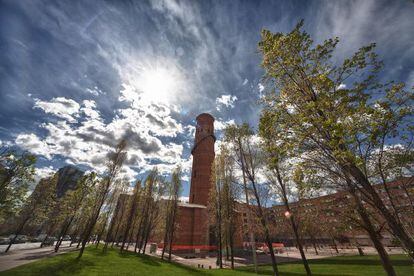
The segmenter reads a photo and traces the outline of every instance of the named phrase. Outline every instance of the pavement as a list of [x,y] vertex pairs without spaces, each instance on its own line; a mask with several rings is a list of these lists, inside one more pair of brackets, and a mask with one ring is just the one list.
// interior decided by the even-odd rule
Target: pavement
[[42,248],[40,248],[40,243],[25,243],[12,245],[10,251],[6,253],[3,253],[7,246],[0,245],[0,262],[0,271],[4,271],[18,266],[33,262],[40,259],[53,256],[71,251],[76,250],[76,246],[69,247],[70,242],[63,242],[62,245],[57,253],[54,252],[54,246],[50,246]]
[[[358,255],[358,250],[355,248],[344,248],[340,249],[338,254],[333,248],[328,247],[318,249],[318,254],[316,254],[314,250],[310,248],[304,252],[308,260],[327,258],[337,256],[345,256]],[[206,269],[215,269],[219,267],[216,264],[216,256],[208,256],[204,258],[186,258],[172,254],[172,261],[189,266],[198,267]],[[300,251],[294,247],[286,247],[283,253],[276,254],[277,263],[283,263],[297,261],[301,261]],[[251,254],[241,257],[235,257],[235,267],[245,266],[253,264]],[[257,255],[257,260],[258,264],[269,264],[271,261],[269,256],[263,253]],[[363,247],[364,254],[369,255],[376,255],[377,253],[373,247]],[[405,252],[400,248],[387,249],[388,254],[402,254]],[[223,257],[223,267],[230,267],[231,263]],[[156,254],[151,254],[155,256],[160,256],[161,252],[158,250]]]

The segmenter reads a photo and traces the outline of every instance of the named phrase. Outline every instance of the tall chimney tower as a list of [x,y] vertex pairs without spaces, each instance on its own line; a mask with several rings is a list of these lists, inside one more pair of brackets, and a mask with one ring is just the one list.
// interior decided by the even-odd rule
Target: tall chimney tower
[[214,146],[216,139],[214,135],[214,120],[213,116],[207,113],[203,113],[197,116],[196,121],[197,121],[194,145],[191,152],[193,156],[192,173],[191,178],[190,195],[189,202],[193,204],[205,205],[206,206],[209,200],[209,196],[212,180],[211,178],[213,161],[215,157]]

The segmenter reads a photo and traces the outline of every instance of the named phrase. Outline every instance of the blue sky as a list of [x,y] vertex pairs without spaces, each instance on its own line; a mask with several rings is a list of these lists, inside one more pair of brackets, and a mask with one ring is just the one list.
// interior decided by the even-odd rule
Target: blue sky
[[[363,0],[359,1],[36,1],[2,1],[0,3],[0,140],[3,145],[13,145],[38,155],[38,175],[42,176],[66,164],[76,164],[85,169],[92,168],[103,172],[106,154],[122,136],[130,139],[129,154],[124,173],[131,178],[142,176],[155,165],[165,174],[180,162],[184,167],[187,181],[191,165],[190,150],[193,141],[195,118],[199,113],[210,112],[216,119],[216,132],[220,138],[220,129],[230,122],[257,124],[260,107],[257,101],[266,85],[261,83],[263,72],[259,65],[261,57],[257,49],[261,28],[267,28],[274,32],[290,31],[301,18],[305,19],[305,28],[317,42],[337,35],[341,40],[334,59],[349,55],[362,45],[374,42],[378,45],[377,50],[386,65],[382,78],[403,81],[414,86],[414,3],[408,0],[394,1]],[[186,181],[183,195],[188,195],[188,185]]]

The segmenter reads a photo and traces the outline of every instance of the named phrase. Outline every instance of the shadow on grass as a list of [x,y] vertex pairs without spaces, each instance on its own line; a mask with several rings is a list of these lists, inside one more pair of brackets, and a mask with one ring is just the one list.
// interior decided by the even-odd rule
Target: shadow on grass
[[58,262],[52,265],[48,265],[45,269],[45,274],[42,275],[55,275],[61,272],[64,272],[69,274],[67,275],[74,274],[75,274],[81,271],[86,267],[95,265],[93,264],[95,263],[87,260],[77,260],[75,256],[72,258],[68,259],[63,262]]
[[[205,271],[198,269],[195,268],[190,266],[185,266],[185,265],[173,262],[170,262],[171,265],[181,269],[185,270],[189,273],[193,275],[206,275],[209,274]],[[165,262],[167,262],[166,260]]]
[[137,253],[133,252],[123,252],[118,254],[121,255],[119,256],[126,258],[124,257],[133,258],[137,258],[143,263],[147,265],[156,266],[160,266],[164,263],[186,271],[191,274],[204,275],[207,273],[203,271],[195,268],[174,262],[169,262],[166,260],[162,260],[156,257]]
[[[342,257],[322,259],[312,260],[308,260],[312,271],[312,266],[323,265],[329,266],[336,271],[341,271],[340,275],[346,276],[347,275],[357,275],[356,272],[345,272],[341,270],[341,266],[355,266],[355,269],[360,269],[366,266],[373,266],[378,267],[381,272],[381,263],[377,256],[354,256],[350,257]],[[300,261],[294,261],[296,262],[284,263],[279,266],[279,271],[282,271],[282,275],[290,276],[305,275],[305,270],[296,272],[292,271],[288,272],[284,271],[284,266],[295,265],[300,265],[303,263]],[[409,267],[411,266],[411,261],[407,258],[400,256],[395,256],[391,261],[394,267],[400,266]],[[273,274],[272,266],[268,265],[259,265],[257,274],[262,275],[269,275]],[[255,273],[253,266],[249,266],[245,267],[236,269],[240,271],[252,273]],[[328,270],[323,273],[312,273],[313,276],[324,276],[328,275]]]
[[[362,257],[342,258],[330,258],[314,260],[309,260],[310,265],[311,264],[336,265],[351,265],[364,266],[368,265],[373,266],[381,266],[381,264],[380,260],[376,258],[372,258],[368,259],[364,256],[364,257],[360,256]],[[395,259],[391,261],[394,267],[395,266],[406,266],[410,265],[410,262],[407,258],[406,260],[402,259]]]
[[[260,275],[273,275],[273,271],[271,267],[269,266],[263,266],[259,265],[257,274]],[[304,269],[302,272],[289,272],[283,271],[282,273],[280,268],[279,266],[279,271],[281,275],[286,276],[301,276],[306,275],[306,273]],[[251,266],[244,268],[238,268],[234,271],[246,272],[254,274],[256,274],[254,270],[254,267],[249,267]],[[315,276],[327,276],[327,274],[321,274],[312,272],[312,275]],[[341,274],[341,276],[345,276],[349,274]]]
[[0,272],[1,275],[62,275],[60,274],[71,275],[76,274],[82,271],[85,267],[94,265],[94,263],[87,260],[77,260],[75,256],[65,256],[65,258],[61,258],[61,256],[56,256],[56,257],[45,262],[36,263],[31,263],[6,271]]
[[143,264],[153,266],[160,266],[162,261],[154,257],[143,254],[139,254],[134,252],[122,252],[118,253],[120,257],[125,258],[138,258]]

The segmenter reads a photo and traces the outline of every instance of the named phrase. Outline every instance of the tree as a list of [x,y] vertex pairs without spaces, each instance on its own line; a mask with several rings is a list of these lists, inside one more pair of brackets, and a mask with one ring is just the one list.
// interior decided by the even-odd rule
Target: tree
[[216,156],[215,159],[212,176],[212,181],[214,185],[211,189],[209,199],[210,199],[210,203],[208,207],[209,211],[212,215],[210,224],[214,225],[214,229],[217,246],[217,259],[216,264],[221,268],[223,268],[223,258],[222,254],[223,250],[222,229],[222,203],[221,199],[222,181],[222,169],[220,166],[222,165],[220,161],[220,156]]
[[47,215],[50,211],[50,207],[51,202],[55,200],[56,183],[51,176],[40,180],[32,194],[30,195],[18,217],[17,221],[17,225],[14,234],[13,238],[11,238],[8,246],[4,252],[8,252],[11,247],[13,243],[15,243],[16,239],[23,231],[25,226],[30,222],[39,222],[43,221],[47,219]]
[[124,247],[127,240],[129,245],[133,232],[134,224],[135,226],[136,215],[139,204],[141,197],[142,189],[141,185],[141,181],[140,180],[136,182],[133,193],[131,203],[131,205],[129,209],[129,213],[127,219],[125,230],[123,234],[123,239],[121,247],[121,253],[124,249]]
[[[300,165],[301,169],[302,178],[310,177],[311,178],[320,185],[325,188],[332,188],[338,191],[345,191],[349,193],[350,199],[346,203],[348,210],[335,210],[336,216],[341,217],[348,226],[358,226],[366,231],[379,255],[385,271],[390,275],[395,275],[395,273],[387,253],[381,242],[380,232],[382,227],[378,227],[378,220],[373,212],[364,203],[361,192],[355,188],[357,186],[350,178],[343,174],[339,168],[333,163],[319,156],[319,158],[308,158],[314,154],[308,153],[308,157],[303,160]],[[358,251],[361,252],[357,243]],[[356,214],[358,217],[354,218]]]
[[106,252],[108,244],[111,240],[113,246],[114,242],[118,240],[118,233],[122,226],[124,222],[124,215],[126,214],[129,202],[127,193],[125,193],[127,188],[128,182],[120,180],[115,182],[115,186],[109,198],[108,203],[106,207],[106,213],[105,222],[102,229],[98,236],[97,245],[98,246],[101,237],[102,237],[107,225],[109,224],[109,228],[106,234],[105,244],[102,251]]
[[[253,132],[247,124],[244,124],[240,126],[235,125],[229,126],[225,129],[225,140],[232,144],[237,153],[244,179],[247,178],[250,184],[257,208],[257,214],[264,233],[266,243],[269,249],[274,275],[279,275],[277,264],[270,236],[266,215],[261,202],[257,185],[258,185],[256,177],[259,165],[260,157],[259,148],[253,144]],[[247,200],[247,189],[245,189]]]
[[83,213],[78,211],[83,209],[82,208],[85,203],[88,196],[92,191],[96,183],[96,173],[92,172],[83,176],[78,182],[76,189],[72,191],[67,191],[62,201],[61,215],[63,218],[63,222],[60,231],[58,235],[58,239],[55,246],[55,252],[59,252],[58,251],[64,238],[75,220],[77,214]]
[[49,200],[42,202],[44,213],[45,219],[43,223],[46,229],[46,234],[44,238],[41,242],[40,247],[42,248],[49,237],[56,229],[60,222],[62,217],[60,215],[61,207],[59,198],[57,196],[56,190],[58,178],[57,174],[53,175],[55,176],[49,178],[50,190],[51,188]]
[[97,196],[94,203],[91,216],[83,233],[82,238],[82,246],[79,253],[78,258],[79,259],[82,257],[86,244],[88,241],[97,221],[101,211],[102,207],[107,199],[111,186],[115,180],[122,166],[127,154],[125,150],[127,145],[125,140],[121,140],[116,147],[115,151],[110,157],[108,161],[108,169],[107,174],[104,178],[104,180],[99,183]]
[[227,260],[230,252],[231,269],[234,269],[234,238],[236,230],[236,223],[235,219],[236,215],[236,200],[238,197],[238,190],[235,184],[233,171],[234,163],[230,156],[230,151],[222,144],[220,150],[220,154],[216,157],[218,162],[217,166],[218,174],[221,184],[220,202],[221,210],[223,214],[221,216],[223,224],[223,232],[225,240],[226,246]]
[[147,243],[153,231],[159,223],[160,217],[160,201],[165,193],[166,186],[164,178],[160,175],[156,166],[150,173],[147,178],[145,182],[145,187],[144,187],[142,204],[140,208],[141,209],[140,218],[137,230],[135,252],[139,247],[139,251],[145,254],[146,248]]
[[168,260],[171,261],[171,255],[174,238],[175,231],[177,226],[178,204],[182,185],[181,182],[181,168],[179,165],[172,173],[171,181],[169,189],[169,197],[167,203],[165,222],[164,244],[161,257],[164,258],[165,251],[168,246]]
[[32,183],[35,170],[34,166],[36,162],[36,157],[33,155],[25,152],[20,154],[13,150],[8,148],[4,148],[0,150],[0,223],[7,218],[17,213],[22,206],[28,191],[28,186],[31,181]]
[[292,185],[292,176],[291,171],[292,165],[289,161],[289,156],[286,150],[280,145],[275,145],[272,132],[273,128],[266,127],[269,122],[268,117],[262,116],[260,122],[259,130],[260,135],[264,142],[262,144],[264,151],[268,153],[266,158],[269,171],[267,173],[267,177],[271,185],[271,189],[282,201],[285,207],[285,215],[291,225],[295,240],[301,256],[304,267],[306,271],[307,275],[312,275],[303,247],[302,241],[299,234],[298,217],[294,215],[289,203],[289,198],[292,190],[301,191]]
[[413,113],[413,92],[406,90],[404,84],[391,83],[381,84],[377,77],[382,66],[374,52],[375,44],[362,47],[351,57],[338,66],[331,60],[332,54],[338,42],[338,38],[330,39],[312,48],[313,42],[308,34],[302,30],[303,20],[289,34],[273,33],[263,29],[259,48],[263,55],[262,65],[266,72],[266,77],[273,90],[263,98],[264,109],[268,112],[272,113],[280,130],[275,137],[276,140],[283,140],[290,144],[300,154],[312,150],[336,164],[344,176],[350,179],[350,185],[362,193],[365,200],[369,200],[386,221],[390,230],[400,241],[409,254],[414,258],[414,241],[392,211],[388,209],[373,185],[374,178],[368,170],[368,161],[383,140],[389,144],[405,135],[409,135],[410,123]]

